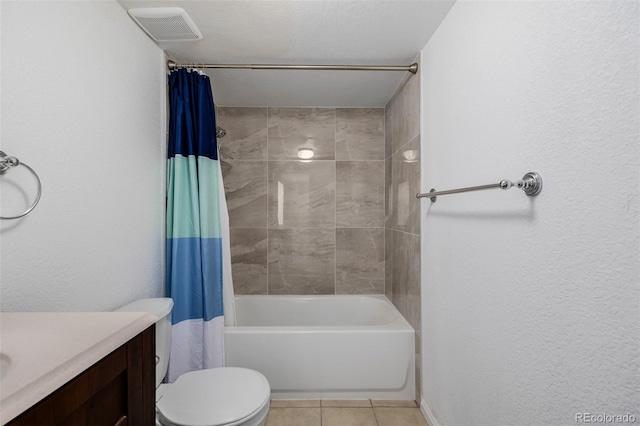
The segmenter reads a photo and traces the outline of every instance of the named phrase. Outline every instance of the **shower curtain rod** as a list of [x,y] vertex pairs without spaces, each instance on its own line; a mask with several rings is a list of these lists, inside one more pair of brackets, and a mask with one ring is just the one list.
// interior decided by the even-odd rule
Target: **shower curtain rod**
[[205,68],[234,69],[277,70],[337,70],[368,71],[407,71],[416,74],[418,70],[418,64],[414,63],[408,66],[367,65],[291,65],[269,64],[203,64],[195,63],[179,64],[170,59],[167,63],[169,70],[173,70],[184,67]]

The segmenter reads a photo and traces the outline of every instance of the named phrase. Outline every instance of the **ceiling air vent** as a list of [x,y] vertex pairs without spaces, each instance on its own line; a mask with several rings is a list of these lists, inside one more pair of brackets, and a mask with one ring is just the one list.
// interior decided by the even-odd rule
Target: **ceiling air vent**
[[201,40],[203,36],[193,21],[184,9],[175,7],[169,7],[167,8],[137,8],[129,9],[128,13],[145,32],[153,39],[160,42],[176,42]]

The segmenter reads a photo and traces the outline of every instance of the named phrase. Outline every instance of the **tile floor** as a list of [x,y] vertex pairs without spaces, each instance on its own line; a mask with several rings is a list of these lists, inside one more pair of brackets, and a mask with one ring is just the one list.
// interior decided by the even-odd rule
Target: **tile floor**
[[414,401],[353,400],[317,400],[272,400],[270,409],[267,419],[266,426],[428,426],[428,425],[420,410]]

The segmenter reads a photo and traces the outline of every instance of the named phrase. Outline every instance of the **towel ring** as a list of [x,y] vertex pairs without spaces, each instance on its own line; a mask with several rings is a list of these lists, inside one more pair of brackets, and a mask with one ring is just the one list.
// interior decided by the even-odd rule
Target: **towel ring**
[[38,187],[37,196],[34,202],[26,211],[19,215],[15,216],[0,216],[0,219],[17,219],[22,217],[28,214],[35,208],[39,201],[41,197],[42,189],[42,185],[40,179],[35,171],[30,167],[24,163],[20,162],[16,157],[12,157],[7,155],[2,151],[0,151],[0,175],[3,175],[9,171],[11,167],[15,167],[21,165],[28,169],[35,177],[37,181]]

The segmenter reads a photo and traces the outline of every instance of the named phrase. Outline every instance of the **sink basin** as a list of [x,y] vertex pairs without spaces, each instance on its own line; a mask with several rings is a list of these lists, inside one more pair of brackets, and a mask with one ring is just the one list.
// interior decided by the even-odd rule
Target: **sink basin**
[[0,380],[4,378],[8,371],[10,367],[11,363],[11,358],[7,355],[3,353],[0,353]]

